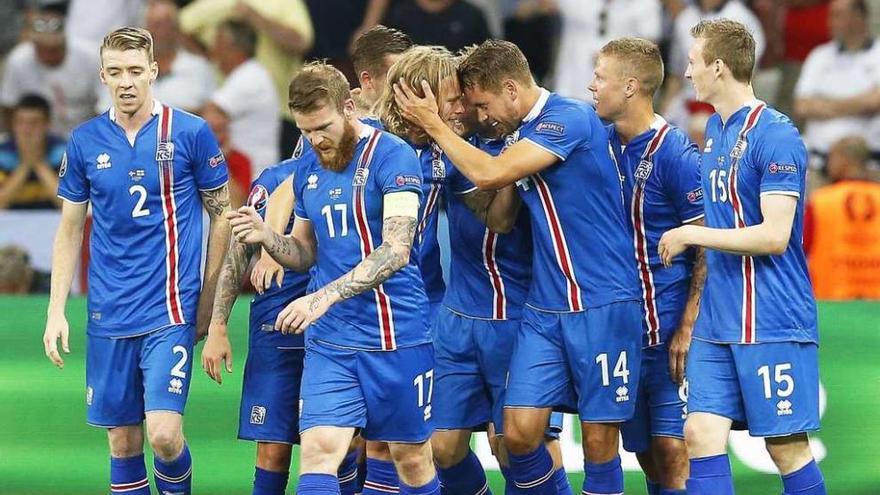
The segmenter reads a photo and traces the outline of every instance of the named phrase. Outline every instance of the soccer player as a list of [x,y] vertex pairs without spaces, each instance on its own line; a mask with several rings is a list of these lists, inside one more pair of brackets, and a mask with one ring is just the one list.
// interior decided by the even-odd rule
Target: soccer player
[[[114,101],[110,110],[84,123],[72,132],[62,167],[58,195],[65,201],[53,253],[53,281],[44,340],[46,355],[60,367],[64,365],[56,344],[61,337],[63,350],[68,353],[68,326],[64,311],[90,202],[94,220],[90,246],[86,371],[87,423],[107,429],[111,456],[111,493],[150,494],[143,453],[143,421],[154,456],[155,483],[160,493],[191,493],[192,460],[182,431],[183,413],[190,383],[193,344],[207,331],[217,278],[229,238],[229,226],[224,214],[229,208],[225,159],[209,127],[202,119],[162,104],[152,98],[152,85],[158,74],[149,31],[125,26],[106,35],[101,46],[101,78]],[[200,278],[203,206],[211,217],[204,279]]]
[[433,353],[426,317],[427,300],[416,261],[413,242],[417,226],[421,181],[418,158],[407,144],[394,136],[365,125],[357,119],[346,80],[338,70],[319,62],[306,66],[291,82],[290,106],[298,126],[314,148],[315,156],[300,168],[294,178],[296,216],[290,237],[271,232],[252,208],[244,208],[231,215],[234,236],[241,242],[258,243],[283,265],[302,272],[315,264],[314,283],[316,291],[289,304],[278,316],[275,326],[283,332],[299,333],[310,327],[301,392],[300,430],[302,450],[298,493],[338,493],[337,471],[357,427],[366,440],[389,442],[391,454],[401,479],[401,493],[439,494],[439,484],[431,459],[429,437],[432,429],[430,411],[433,388]]
[[[641,330],[641,309],[631,241],[622,204],[620,178],[609,153],[608,133],[590,106],[551,93],[535,84],[524,56],[513,43],[489,39],[463,60],[459,72],[467,98],[477,107],[480,119],[499,127],[499,132],[512,135],[509,149],[495,157],[465,142],[439,119],[433,93],[421,99],[404,83],[395,81],[395,92],[406,116],[423,128],[467,178],[480,189],[498,189],[515,183],[530,216],[533,241],[532,279],[510,368],[504,411],[504,443],[509,453],[511,472],[517,487],[531,494],[557,493],[552,460],[542,440],[552,408],[579,412],[583,430],[586,478],[583,491],[593,494],[615,494],[623,491],[623,475],[618,454],[619,424],[632,416],[639,375]],[[431,89],[423,82],[425,94]]]
[[816,310],[802,244],[802,234],[807,153],[798,132],[789,118],[756,99],[750,82],[755,62],[755,40],[742,24],[727,20],[703,21],[690,30],[695,39],[690,49],[686,77],[692,81],[698,99],[713,105],[716,111],[707,124],[702,175],[707,226],[684,225],[662,235],[658,252],[667,267],[691,245],[707,248],[708,276],[702,305],[688,359],[689,399],[685,435],[690,463],[687,493],[724,495],[734,493],[726,447],[731,424],[746,424],[752,436],[765,437],[766,447],[781,474],[785,494],[809,495],[826,494],[823,477],[811,454],[807,432],[819,429],[818,335]]
[[624,205],[628,208],[644,303],[643,310],[642,366],[634,417],[622,426],[624,448],[636,453],[645,474],[650,495],[684,493],[688,465],[683,432],[686,404],[684,366],[705,278],[705,263],[702,251],[691,251],[675,258],[670,268],[664,268],[656,250],[661,233],[684,224],[702,224],[703,213],[699,151],[681,130],[670,125],[660,116],[654,113],[653,98],[663,79],[663,64],[659,49],[653,42],[636,38],[621,38],[609,42],[599,51],[590,88],[598,115],[613,124],[609,129],[612,152],[624,178]]

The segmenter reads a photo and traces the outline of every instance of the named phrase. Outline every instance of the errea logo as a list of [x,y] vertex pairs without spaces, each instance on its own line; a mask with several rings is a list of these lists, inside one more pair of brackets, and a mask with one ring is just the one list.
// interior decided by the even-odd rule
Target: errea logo
[[622,385],[616,389],[616,401],[617,403],[629,401],[628,388]]
[[792,405],[791,401],[787,399],[782,399],[777,404],[777,416],[787,416],[793,414]]
[[101,153],[96,160],[96,166],[98,170],[107,169],[111,168],[112,164],[111,163],[109,154],[105,153]]

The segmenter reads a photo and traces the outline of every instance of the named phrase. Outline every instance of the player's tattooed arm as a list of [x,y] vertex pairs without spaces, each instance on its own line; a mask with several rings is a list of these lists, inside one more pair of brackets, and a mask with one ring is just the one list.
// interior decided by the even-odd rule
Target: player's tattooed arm
[[257,249],[256,245],[231,242],[221,270],[217,286],[212,313],[212,322],[227,323],[234,304],[240,292],[242,279],[247,269],[250,259]]
[[224,214],[230,210],[230,202],[228,185],[225,185],[208,191],[201,191],[201,198],[204,206],[211,218],[223,218]]
[[217,188],[201,192],[202,202],[209,215],[210,221],[204,277],[204,281],[200,295],[197,313],[196,330],[196,336],[199,340],[207,333],[212,314],[212,308],[215,297],[215,292],[220,272],[230,241],[230,225],[225,215],[230,211],[229,187],[225,184]]
[[285,236],[273,231],[263,246],[266,252],[281,265],[292,269],[299,272],[305,272],[315,263],[315,254],[314,243],[310,247],[309,243],[303,242],[295,236]]
[[482,190],[478,189],[467,193],[462,196],[463,202],[474,214],[480,220],[491,230],[498,233],[507,233],[511,231],[515,223],[521,204],[521,200],[513,185],[497,190]]
[[[699,312],[702,295],[707,273],[705,249],[701,247],[695,247],[695,260],[692,272],[687,303],[680,324],[669,345],[669,358],[670,375],[676,383],[681,384],[685,376],[685,366],[693,329]],[[704,226],[704,219],[701,218],[688,224]]]

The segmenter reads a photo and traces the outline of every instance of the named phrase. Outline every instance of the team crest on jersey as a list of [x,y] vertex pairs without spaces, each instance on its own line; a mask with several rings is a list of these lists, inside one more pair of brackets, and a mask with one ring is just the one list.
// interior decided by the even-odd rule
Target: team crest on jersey
[[157,146],[156,160],[160,162],[165,161],[172,161],[174,156],[174,147],[173,143],[164,141],[160,141]]
[[250,419],[250,424],[259,425],[263,425],[265,421],[266,413],[266,408],[263,406],[253,406],[251,410]]
[[256,184],[251,191],[246,203],[258,211],[263,211],[266,206],[268,200],[269,194],[266,188],[261,184]]
[[137,169],[133,170],[130,170],[128,174],[131,180],[135,182],[139,182],[141,180],[145,177],[145,170],[141,169]]
[[65,176],[67,169],[68,165],[68,161],[66,151],[65,151],[63,155],[58,173],[59,178],[63,178]]
[[318,177],[316,174],[312,174],[308,176],[307,181],[307,190],[313,190],[317,188]]
[[334,188],[329,191],[329,196],[331,200],[335,200],[339,198],[342,194],[343,191],[342,188]]
[[649,178],[653,168],[653,162],[646,160],[641,160],[639,164],[634,173],[635,178],[640,181],[644,182]]
[[744,154],[747,144],[745,140],[740,138],[736,142],[730,154],[731,158],[737,160],[741,158]]
[[504,145],[502,149],[502,153],[508,148],[514,144],[519,140],[520,133],[518,129],[512,133],[504,137]]
[[219,152],[208,160],[208,164],[211,168],[215,168],[226,160],[224,155],[222,151]]
[[292,157],[294,159],[299,159],[302,155],[304,151],[304,140],[302,136],[300,136],[297,141]]
[[436,158],[432,160],[432,177],[435,181],[439,181],[445,179],[446,173],[444,162],[440,158]]
[[98,170],[107,169],[111,168],[111,163],[109,154],[105,153],[98,154],[96,161],[96,166]]
[[369,173],[369,169],[365,168],[358,168],[355,172],[352,182],[352,186],[358,187],[362,187],[366,184]]

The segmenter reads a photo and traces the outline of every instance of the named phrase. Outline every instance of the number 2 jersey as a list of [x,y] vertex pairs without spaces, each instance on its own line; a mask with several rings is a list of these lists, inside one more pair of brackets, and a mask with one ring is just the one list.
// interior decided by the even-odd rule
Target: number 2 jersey
[[772,256],[743,256],[707,249],[708,275],[694,337],[718,343],[807,342],[818,343],[816,308],[802,244],[807,153],[798,131],[788,117],[757,100],[732,113],[727,123],[722,123],[719,114],[714,114],[707,123],[702,175],[707,227],[721,229],[737,229],[760,224],[763,220],[760,204],[761,197],[768,194],[781,194],[797,198],[797,207],[787,248],[783,254]]
[[[300,273],[284,267],[284,277],[280,286],[273,280],[269,288],[253,297],[250,307],[250,343],[252,347],[304,348],[304,334],[283,334],[273,328],[277,316],[287,304],[306,293],[310,278],[307,273]],[[276,165],[263,170],[259,177],[253,182],[247,203],[255,209],[262,217],[266,215],[268,200],[274,190],[293,174],[299,165],[300,159],[287,159]],[[285,234],[290,234],[295,216],[291,210],[290,219],[284,231]]]
[[[388,133],[363,124],[352,162],[342,172],[333,172],[323,168],[316,156],[298,167],[294,182],[296,216],[311,222],[317,241],[317,257],[313,285],[317,290],[350,271],[382,244],[384,196],[389,193],[407,191],[421,195],[422,174],[417,156],[406,142]],[[413,246],[408,263],[375,289],[369,290],[334,305],[308,329],[308,339],[320,341],[343,347],[365,350],[392,350],[431,342],[427,319],[427,299],[418,265],[418,250]]]
[[116,123],[113,109],[86,122],[72,131],[59,175],[58,196],[73,203],[91,202],[93,219],[90,248],[87,332],[91,335],[105,337],[124,337],[140,335],[169,325],[194,324],[201,285],[200,270],[203,232],[201,191],[217,189],[228,181],[225,159],[212,132],[202,118],[154,101],[151,116],[131,145],[123,128]]

